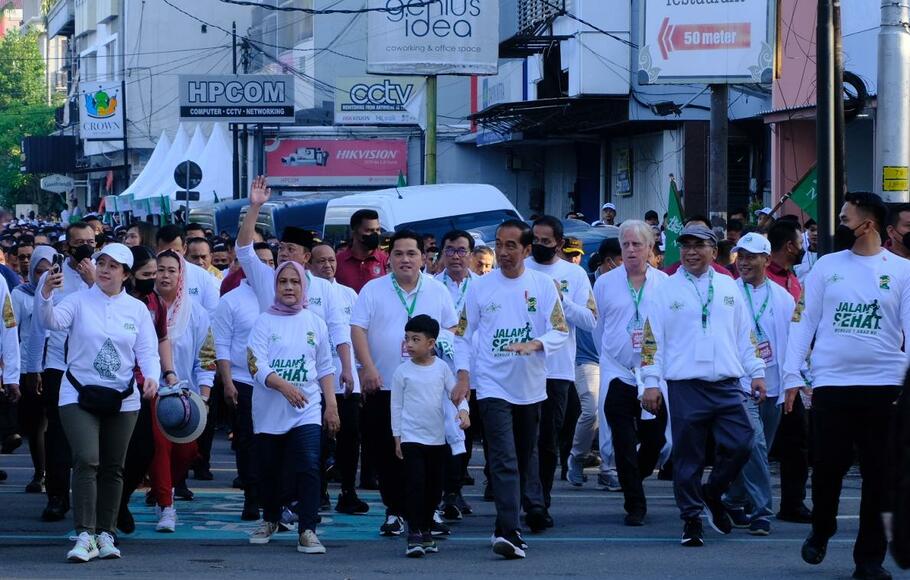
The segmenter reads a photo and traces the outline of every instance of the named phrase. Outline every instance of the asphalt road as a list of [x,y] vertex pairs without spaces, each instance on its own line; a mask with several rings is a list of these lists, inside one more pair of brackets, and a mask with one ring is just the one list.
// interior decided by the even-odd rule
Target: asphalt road
[[[646,527],[628,528],[622,525],[622,494],[597,490],[592,481],[580,489],[558,481],[551,510],[557,526],[542,535],[525,535],[530,546],[526,560],[505,561],[491,553],[489,539],[493,524],[494,506],[481,500],[482,474],[478,465],[471,468],[479,484],[465,489],[465,496],[474,507],[474,513],[455,525],[453,535],[440,542],[440,552],[415,561],[404,557],[404,538],[382,538],[377,534],[383,513],[377,492],[361,492],[373,509],[366,516],[345,516],[327,512],[318,532],[329,552],[318,557],[295,552],[296,533],[282,533],[267,546],[249,546],[245,535],[256,525],[239,521],[243,494],[229,487],[234,474],[234,462],[222,433],[216,439],[213,482],[189,482],[198,495],[193,502],[178,502],[178,533],[155,534],[153,508],[145,507],[141,490],[132,499],[138,526],[136,534],[121,537],[122,560],[67,564],[71,520],[50,524],[38,519],[46,498],[22,492],[32,472],[23,446],[16,454],[0,456],[0,467],[8,471],[11,479],[0,484],[0,578],[80,578],[84,577],[217,578],[221,580],[262,575],[281,578],[305,574],[321,578],[389,578],[420,575],[443,578],[539,577],[682,578],[719,579],[783,578],[848,579],[853,569],[852,546],[858,525],[860,480],[852,474],[845,483],[841,502],[840,533],[831,541],[826,561],[816,568],[802,563],[798,551],[809,527],[773,521],[772,536],[756,538],[739,529],[724,537],[706,527],[706,547],[690,550],[679,546],[681,527],[670,483],[648,479],[646,486],[650,504]],[[910,578],[910,574],[899,574],[890,559],[885,564],[897,577]]]

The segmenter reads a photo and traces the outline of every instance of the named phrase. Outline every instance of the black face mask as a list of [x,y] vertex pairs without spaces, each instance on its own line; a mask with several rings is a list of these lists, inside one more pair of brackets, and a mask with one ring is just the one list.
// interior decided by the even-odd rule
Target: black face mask
[[539,263],[548,263],[555,257],[557,250],[557,246],[546,246],[539,244],[532,244],[532,256],[535,261]]
[[134,279],[134,287],[137,294],[141,296],[146,296],[152,293],[154,289],[155,284],[156,280],[153,278],[146,279]]
[[229,266],[228,264],[220,264],[222,265],[218,265],[214,266],[219,270],[222,271],[226,270]]
[[75,248],[76,249],[70,252],[75,262],[78,263],[87,258],[91,258],[94,252],[93,248],[87,244]]
[[[855,233],[855,229],[843,224],[841,224],[836,227],[834,238],[834,247],[835,251],[840,251],[852,249],[857,239]],[[857,229],[862,226],[857,226]]]
[[365,248],[372,251],[379,247],[380,241],[380,237],[378,233],[373,233],[367,235],[361,236],[361,242]]

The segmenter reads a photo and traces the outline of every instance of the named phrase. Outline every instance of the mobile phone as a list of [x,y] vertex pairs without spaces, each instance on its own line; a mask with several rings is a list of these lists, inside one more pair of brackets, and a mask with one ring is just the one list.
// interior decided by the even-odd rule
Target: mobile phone
[[54,255],[52,265],[52,270],[55,274],[62,272],[62,266],[64,262],[64,256],[58,253]]

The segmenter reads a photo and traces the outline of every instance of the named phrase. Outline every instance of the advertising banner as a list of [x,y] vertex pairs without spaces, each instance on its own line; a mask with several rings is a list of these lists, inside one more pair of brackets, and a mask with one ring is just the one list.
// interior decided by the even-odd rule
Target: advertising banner
[[248,123],[294,123],[294,81],[292,75],[179,75],[178,81],[180,108],[180,120],[193,121]]
[[335,108],[334,121],[336,125],[417,125],[417,119],[405,109],[405,105],[425,84],[424,77],[386,76],[362,76],[360,77],[340,77],[335,80]]
[[729,0],[722,2],[706,2],[702,0],[642,0],[641,33],[642,45],[639,52],[638,79],[641,84],[701,83],[770,83],[772,79],[775,24],[774,3],[767,0]]
[[266,160],[266,171],[269,185],[302,186],[365,186],[396,185],[400,173],[407,176],[407,141],[403,139],[332,140],[328,139],[273,139],[265,142]]
[[122,85],[120,81],[112,82],[82,82],[79,87],[80,127],[80,138],[90,141],[122,140],[124,135],[124,126],[122,90]]
[[367,72],[376,74],[433,75],[481,75],[496,74],[499,48],[499,0],[438,0],[431,2],[416,0],[369,0],[367,66]]

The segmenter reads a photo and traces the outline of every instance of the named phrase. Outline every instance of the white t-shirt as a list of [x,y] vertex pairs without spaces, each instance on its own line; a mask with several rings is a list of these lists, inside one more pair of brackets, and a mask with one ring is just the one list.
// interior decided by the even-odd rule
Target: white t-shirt
[[547,378],[575,381],[576,340],[575,333],[576,327],[589,332],[593,331],[596,321],[596,305],[590,280],[582,267],[561,259],[552,264],[546,265],[540,264],[528,257],[525,261],[526,268],[540,272],[551,277],[558,286],[562,300],[562,304],[569,330],[569,339],[562,348],[547,354]]
[[[401,436],[401,442],[418,443],[426,445],[442,445],[446,443],[446,420],[445,405],[454,406],[450,399],[457,380],[448,365],[435,357],[430,365],[419,365],[410,360],[401,363],[393,375],[391,386],[391,427],[393,436]],[[467,401],[462,401],[458,408],[468,410]]]
[[[330,344],[326,324],[307,308],[292,316],[277,316],[266,312],[259,316],[250,332],[247,357],[250,374],[254,377],[252,408],[254,433],[283,434],[298,426],[322,424],[321,408],[322,392],[318,380],[334,373]],[[293,407],[279,391],[266,386],[266,378],[274,372],[302,391],[308,402],[301,409]]]
[[449,292],[442,284],[428,275],[422,274],[417,286],[410,292],[401,291],[407,306],[403,304],[392,282],[392,275],[390,274],[370,281],[363,287],[354,306],[350,324],[366,330],[370,353],[381,377],[383,390],[390,390],[394,373],[398,366],[408,358],[403,348],[405,332],[404,328],[409,318],[407,308],[414,304],[412,316],[425,314],[439,322],[441,328],[454,328],[458,321]]
[[248,369],[247,358],[247,345],[250,331],[259,315],[259,307],[256,295],[246,280],[243,280],[238,287],[225,294],[221,299],[212,322],[215,339],[216,359],[230,361],[232,381],[252,385],[253,381]]
[[[551,277],[526,268],[522,275],[515,279],[505,277],[499,269],[475,280],[467,298],[456,332],[455,360],[457,370],[473,371],[470,382],[476,389],[478,399],[498,398],[517,405],[532,404],[546,399],[546,357],[563,347],[569,336],[568,328],[556,288]],[[539,339],[545,349],[526,356],[506,351],[506,347],[514,343],[528,342]]]
[[910,335],[910,261],[883,249],[874,256],[860,256],[848,250],[826,255],[817,261],[807,277],[802,299],[793,316],[785,366],[784,389],[804,386],[799,371],[815,338],[810,361],[813,387],[878,385],[895,386],[903,384],[908,362],[907,354],[900,349]]

